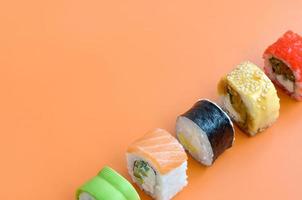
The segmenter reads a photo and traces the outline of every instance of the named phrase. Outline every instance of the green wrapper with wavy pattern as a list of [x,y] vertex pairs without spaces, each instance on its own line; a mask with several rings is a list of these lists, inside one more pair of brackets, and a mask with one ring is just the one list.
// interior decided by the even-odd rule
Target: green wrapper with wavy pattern
[[99,174],[87,182],[78,189],[76,193],[76,199],[79,199],[80,194],[84,192],[89,194],[91,196],[96,200],[140,200],[140,198],[138,194],[132,185],[123,177],[115,171],[109,167],[105,167],[98,173]]

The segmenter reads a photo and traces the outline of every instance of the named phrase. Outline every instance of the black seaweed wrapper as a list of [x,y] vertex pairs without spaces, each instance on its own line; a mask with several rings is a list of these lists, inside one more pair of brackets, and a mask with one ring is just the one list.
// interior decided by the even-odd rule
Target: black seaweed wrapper
[[215,161],[217,157],[221,154],[227,149],[231,147],[233,142],[234,136],[234,130],[231,123],[229,119],[224,112],[213,103],[207,100],[201,100],[195,103],[193,107],[181,116],[187,117],[196,124],[206,133],[212,147],[214,155],[213,162]]

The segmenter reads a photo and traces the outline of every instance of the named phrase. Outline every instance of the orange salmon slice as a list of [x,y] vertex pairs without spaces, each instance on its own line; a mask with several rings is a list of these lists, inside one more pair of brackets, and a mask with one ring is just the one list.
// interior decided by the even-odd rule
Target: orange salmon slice
[[165,174],[174,169],[178,167],[186,161],[187,161],[187,156],[184,149],[180,143],[170,133],[165,130],[161,129],[156,129],[149,132],[141,138],[137,140],[132,144],[129,147],[127,151],[129,153],[135,154],[148,160],[161,174]]

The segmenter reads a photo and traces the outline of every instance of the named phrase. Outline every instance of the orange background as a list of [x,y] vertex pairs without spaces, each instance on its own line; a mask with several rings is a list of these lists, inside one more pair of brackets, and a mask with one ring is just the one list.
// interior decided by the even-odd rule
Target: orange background
[[[125,150],[130,143],[151,129],[158,127],[164,128],[173,133],[176,116],[189,109],[198,98],[209,98],[217,101],[216,84],[222,75],[230,71],[236,64],[248,59],[261,66],[263,65],[262,54],[265,48],[290,28],[302,35],[302,1],[260,0],[247,1],[237,0],[220,1],[206,0],[169,1],[119,0],[54,0],[50,1],[32,0],[2,0],[0,4],[0,131],[1,135],[0,150],[1,162],[0,178],[1,198],[18,200],[23,199],[34,199],[53,200],[74,199],[74,192],[78,186],[94,175],[105,165],[110,165],[129,179],[126,169]],[[302,103],[293,101],[279,91],[281,102],[281,115],[276,124],[265,132],[253,138],[249,138],[237,129],[235,146],[223,154],[212,167],[206,168],[189,158],[189,185],[174,200],[203,199],[213,200],[228,199],[244,200],[261,199],[302,199],[302,125],[301,121]],[[150,199],[146,195],[140,192],[142,199]]]

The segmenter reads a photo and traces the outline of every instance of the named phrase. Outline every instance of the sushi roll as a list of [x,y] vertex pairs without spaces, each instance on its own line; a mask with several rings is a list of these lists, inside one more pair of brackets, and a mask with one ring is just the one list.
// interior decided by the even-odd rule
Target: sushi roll
[[187,185],[187,177],[186,173],[187,167],[187,157],[183,148],[176,139],[166,131],[162,129],[156,129],[153,131],[149,132],[144,136],[133,143],[129,147],[126,154],[129,174],[137,185],[148,194],[157,200],[169,200]]
[[204,165],[211,166],[216,159],[220,155],[227,149],[231,147],[234,141],[234,130],[233,125],[231,120],[225,112],[217,105],[209,100],[204,99],[197,102],[186,112],[178,117],[176,121],[176,133],[177,137],[180,142],[189,153],[198,161]]
[[279,115],[280,105],[276,90],[273,84],[260,68],[248,61],[247,61],[240,64],[231,72],[221,79],[218,85],[218,92],[221,99],[221,103],[223,108],[231,117],[243,131],[252,136],[270,126],[275,122]]
[[301,101],[302,99],[302,37],[292,31],[288,31],[280,38],[266,49],[263,56],[265,64],[265,72],[268,76],[275,84],[281,88],[288,94],[295,99]]
[[76,199],[79,200],[141,200],[138,194],[132,185],[128,181],[115,171],[109,167],[104,167],[98,174],[98,175],[93,178],[78,189],[76,193]]

